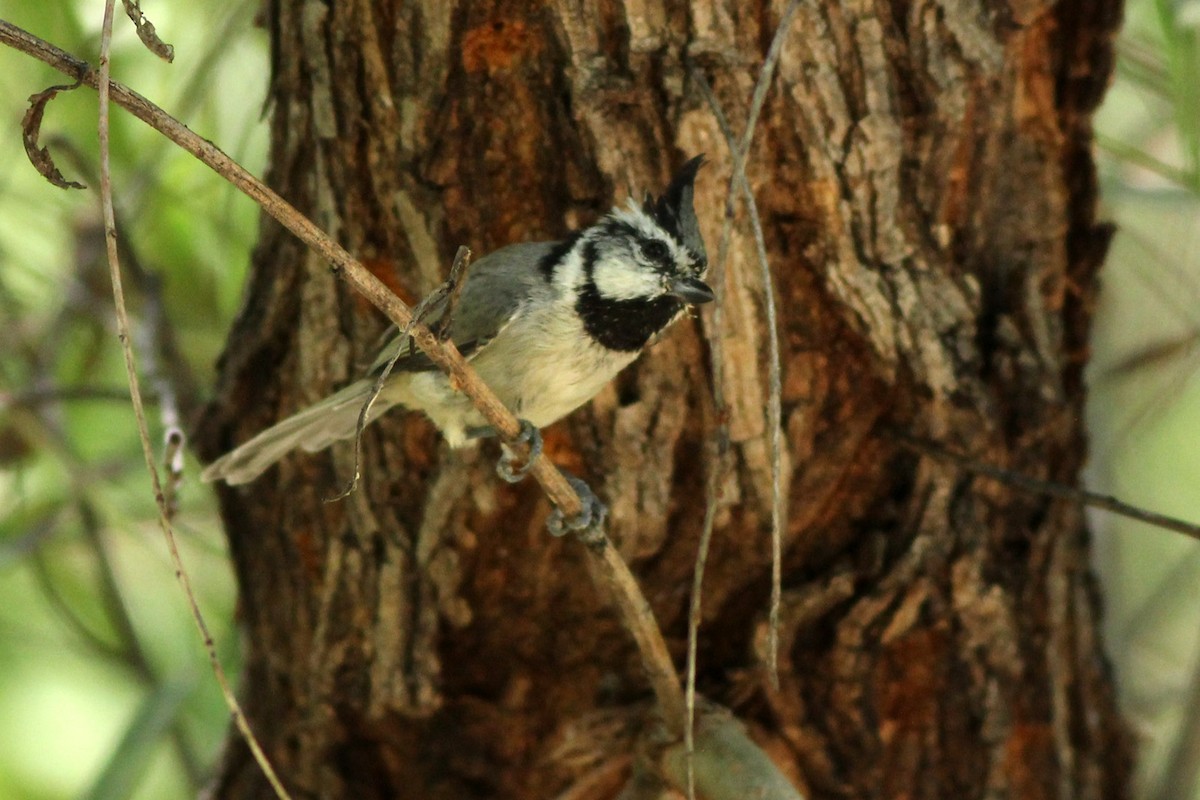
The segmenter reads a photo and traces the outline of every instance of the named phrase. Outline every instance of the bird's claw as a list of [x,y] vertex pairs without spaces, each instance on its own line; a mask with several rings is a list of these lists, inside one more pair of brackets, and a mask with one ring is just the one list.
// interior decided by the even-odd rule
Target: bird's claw
[[529,452],[528,456],[523,464],[516,465],[516,458],[509,449],[504,448],[503,453],[496,467],[497,474],[504,480],[510,483],[517,483],[524,479],[528,474],[533,464],[543,451],[543,441],[539,430],[527,420],[520,419],[520,431],[516,439],[517,442],[523,442],[529,444]]
[[580,479],[563,472],[564,477],[580,497],[582,509],[579,514],[570,519],[566,519],[561,509],[555,507],[546,524],[551,535],[558,537],[571,533],[576,534],[585,544],[595,547],[601,546],[607,541],[602,529],[608,510],[586,483]]

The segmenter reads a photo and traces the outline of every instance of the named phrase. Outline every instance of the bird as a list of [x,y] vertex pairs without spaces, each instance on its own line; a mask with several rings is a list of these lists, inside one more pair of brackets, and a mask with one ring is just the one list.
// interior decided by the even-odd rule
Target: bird
[[[445,297],[428,310],[431,325],[448,336],[482,379],[520,420],[534,451],[540,449],[539,431],[588,402],[690,307],[714,300],[713,290],[703,281],[708,260],[693,202],[696,173],[704,162],[703,154],[684,163],[658,198],[647,193],[640,205],[633,199],[560,241],[516,243],[494,251],[471,265],[456,303]],[[200,476],[206,483],[222,480],[232,485],[250,483],[293,449],[316,452],[356,434],[359,415],[386,364],[395,362],[368,414],[367,424],[394,406],[425,413],[453,448],[494,433],[474,405],[403,332],[397,332],[384,346],[365,377],[267,429],[209,464]],[[501,475],[515,482],[522,474],[501,469]]]

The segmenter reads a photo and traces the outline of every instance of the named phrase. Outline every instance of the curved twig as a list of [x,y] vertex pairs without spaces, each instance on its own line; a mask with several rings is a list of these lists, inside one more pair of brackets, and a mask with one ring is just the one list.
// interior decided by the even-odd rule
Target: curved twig
[[1028,492],[1060,499],[1103,510],[1130,519],[1146,523],[1158,528],[1183,534],[1200,542],[1200,524],[1195,523],[1135,506],[1113,496],[1035,478],[1025,474],[983,462],[948,449],[939,443],[919,438],[897,429],[884,429],[896,441],[915,451],[953,464],[967,471]]
[[99,60],[100,66],[95,78],[99,95],[98,126],[100,161],[100,196],[104,223],[105,239],[118,330],[140,442],[154,491],[159,525],[166,540],[176,575],[182,586],[195,623],[203,639],[214,673],[232,717],[253,756],[276,795],[282,800],[291,799],[253,732],[220,662],[215,645],[192,588],[190,578],[183,564],[171,522],[172,511],[156,465],[139,384],[129,318],[126,310],[120,266],[111,177],[109,112],[112,84],[110,80],[110,51],[115,0],[106,0],[101,33]]
[[[774,290],[756,203],[745,175],[745,168],[756,125],[772,81],[788,26],[799,5],[799,0],[792,0],[781,17],[759,73],[741,140],[737,141],[728,120],[708,83],[695,64],[689,64],[689,71],[709,106],[730,150],[732,171],[726,199],[718,256],[715,263],[713,282],[718,294],[713,319],[715,333],[710,344],[714,402],[719,421],[724,418],[723,373],[723,348],[720,335],[720,310],[724,284],[722,273],[728,256],[737,190],[743,192],[753,225],[763,287],[768,340],[769,374],[768,422],[772,473],[772,573],[768,636],[768,673],[774,686],[778,686],[779,619],[782,593],[782,541],[783,513],[782,460],[782,395],[781,360]],[[724,422],[719,422],[715,451],[711,457],[706,484],[706,513],[695,565],[688,623],[688,644],[686,674],[686,751],[688,756],[687,785],[689,798],[694,797],[695,775],[693,766],[698,635],[702,605],[702,584],[714,526],[720,472],[728,445],[728,432]]]
[[[113,81],[109,90],[113,101],[196,157],[252,199],[303,242],[331,263],[333,270],[402,329],[410,326],[415,344],[449,375],[456,386],[469,397],[500,438],[520,456],[528,454],[528,447],[519,441],[520,423],[481,380],[450,341],[443,342],[424,324],[414,323],[411,311],[393,292],[328,235],[229,156],[133,90]],[[672,731],[683,732],[683,696],[666,643],[634,578],[612,546],[589,548],[591,569],[601,578],[630,633],[638,643],[643,662],[659,704]],[[101,84],[99,73],[87,63],[0,19],[0,42],[34,57],[95,89]],[[543,454],[532,461],[530,471],[550,499],[569,519],[582,511],[580,498],[556,467]]]

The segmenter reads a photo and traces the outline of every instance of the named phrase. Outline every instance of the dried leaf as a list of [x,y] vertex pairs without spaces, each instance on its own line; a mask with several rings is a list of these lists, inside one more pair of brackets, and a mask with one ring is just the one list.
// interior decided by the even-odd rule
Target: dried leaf
[[174,53],[173,46],[162,41],[158,36],[154,25],[144,14],[140,8],[138,0],[122,0],[126,13],[134,24],[138,35],[145,46],[153,53],[169,63],[173,61]]
[[39,147],[40,130],[46,106],[59,92],[72,90],[81,86],[81,81],[77,81],[73,84],[52,86],[42,92],[29,96],[30,106],[25,115],[22,122],[23,141],[28,158],[37,171],[52,184],[63,189],[85,189],[86,186],[78,182],[66,180],[55,164],[48,148]]

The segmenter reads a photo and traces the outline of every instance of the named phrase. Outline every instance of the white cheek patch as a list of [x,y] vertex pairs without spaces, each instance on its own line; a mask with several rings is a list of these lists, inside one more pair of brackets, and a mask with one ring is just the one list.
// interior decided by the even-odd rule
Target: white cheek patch
[[576,289],[583,281],[583,260],[580,246],[576,245],[558,265],[554,271],[553,280],[560,290],[569,291]]
[[626,300],[655,297],[663,293],[661,277],[655,272],[640,267],[634,263],[609,256],[595,263],[592,273],[593,281],[600,296],[607,299],[618,300]]

